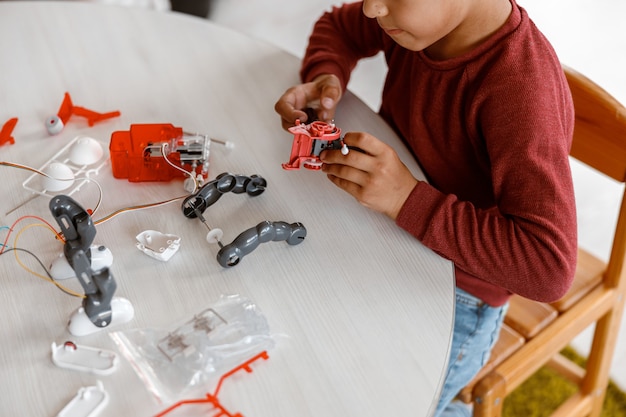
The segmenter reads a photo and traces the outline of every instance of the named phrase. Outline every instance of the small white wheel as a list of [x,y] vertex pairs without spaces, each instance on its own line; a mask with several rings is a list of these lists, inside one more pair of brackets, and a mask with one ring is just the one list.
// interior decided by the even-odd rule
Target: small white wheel
[[60,117],[56,115],[54,115],[49,117],[46,121],[46,128],[51,136],[59,133],[63,130],[64,126],[64,124]]
[[208,232],[206,238],[207,242],[212,244],[217,243],[220,241],[223,236],[223,232],[220,228],[215,228]]

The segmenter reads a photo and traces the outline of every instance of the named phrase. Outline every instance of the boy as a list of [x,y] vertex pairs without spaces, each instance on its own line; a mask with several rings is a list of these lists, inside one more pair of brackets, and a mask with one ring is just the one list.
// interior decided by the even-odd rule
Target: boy
[[573,106],[561,65],[551,46],[514,0],[366,0],[361,3],[348,4],[324,14],[316,23],[302,64],[301,75],[304,83],[288,89],[274,106],[286,129],[298,119],[307,123],[305,109],[311,102],[318,102],[317,116],[323,120],[331,120],[357,60],[384,51],[388,69],[379,113],[407,144],[427,177],[428,183],[415,179],[389,145],[364,132],[347,132],[344,143],[364,150],[343,155],[335,150],[322,152],[323,170],[332,182],[355,197],[363,205],[388,216],[417,239],[455,264],[457,290],[454,332],[447,375],[435,416],[471,415],[471,409],[453,399],[486,362],[499,333],[509,297],[515,293],[538,301],[551,302],[563,296],[573,281],[577,244],[575,204],[568,157],[573,128]]

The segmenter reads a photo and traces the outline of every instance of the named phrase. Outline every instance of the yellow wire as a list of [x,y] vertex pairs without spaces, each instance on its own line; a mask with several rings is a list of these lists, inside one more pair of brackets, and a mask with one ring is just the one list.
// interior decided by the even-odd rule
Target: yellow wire
[[[85,295],[81,294],[70,289],[62,285],[56,281],[46,276],[40,274],[32,270],[25,265],[20,259],[17,250],[14,250],[14,253],[16,260],[21,267],[30,273],[55,285],[59,288],[71,295],[77,297],[81,298],[85,298]],[[18,248],[18,240],[21,234],[26,230],[32,227],[38,226],[39,227],[43,227],[49,230],[56,235],[57,234],[55,230],[50,228],[48,225],[41,223],[37,223],[28,225],[21,229],[17,234],[14,240],[14,248]]]
[[110,214],[100,219],[94,221],[94,225],[98,225],[110,220],[120,214],[131,211],[151,208],[156,207],[174,202],[188,197],[188,195],[184,195],[163,201],[128,207],[117,210]]

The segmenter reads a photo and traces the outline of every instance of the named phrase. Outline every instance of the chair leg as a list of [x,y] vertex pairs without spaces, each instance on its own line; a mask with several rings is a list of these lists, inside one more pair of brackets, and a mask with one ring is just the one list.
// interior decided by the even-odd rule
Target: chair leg
[[615,307],[596,323],[593,341],[587,364],[587,374],[582,383],[581,391],[586,394],[590,394],[593,399],[592,411],[589,417],[599,417],[601,413],[604,400],[609,380],[609,373],[612,360],[618,332],[624,310],[624,294],[618,294]]
[[475,386],[473,391],[474,403],[474,417],[501,417],[503,404],[506,394],[506,380],[499,374],[492,372],[486,376]]

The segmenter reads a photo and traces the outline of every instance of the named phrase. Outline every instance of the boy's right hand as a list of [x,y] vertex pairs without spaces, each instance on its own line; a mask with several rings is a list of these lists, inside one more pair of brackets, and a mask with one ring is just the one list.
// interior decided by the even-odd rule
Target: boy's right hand
[[305,123],[310,123],[304,110],[306,107],[313,107],[317,114],[318,119],[327,122],[331,122],[334,118],[336,107],[342,95],[342,91],[341,84],[337,76],[330,74],[325,74],[317,77],[314,81],[294,86],[288,89],[279,99],[275,105],[275,111],[280,115],[282,126],[285,130],[295,125],[296,118]]

